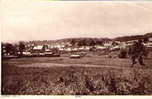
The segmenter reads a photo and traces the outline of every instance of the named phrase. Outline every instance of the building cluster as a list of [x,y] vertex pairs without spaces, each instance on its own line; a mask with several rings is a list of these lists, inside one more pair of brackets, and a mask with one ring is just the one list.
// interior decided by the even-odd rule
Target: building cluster
[[[21,49],[23,50],[18,50],[20,49],[19,46],[16,46],[16,49],[17,50],[14,50],[15,48],[11,48],[11,46],[9,49],[9,47],[2,44],[2,56],[6,57],[7,56],[16,55],[16,56],[20,55],[25,56],[60,56],[60,54],[71,52],[80,52],[95,51],[99,50],[100,51],[104,51],[102,50],[107,51],[107,50],[110,51],[116,51],[121,49],[122,48],[126,48],[126,47],[131,45],[135,40],[127,41],[126,42],[114,41],[110,40],[112,41],[104,42],[105,43],[101,45],[85,46],[87,45],[83,46],[74,46],[69,42],[49,44],[43,44],[45,45],[41,44],[42,45],[36,44],[38,45],[31,44],[27,44],[23,45],[26,46]],[[146,43],[145,44],[146,47],[151,48],[152,48],[152,38],[149,38],[149,41]],[[8,50],[13,50],[15,51],[16,52],[10,51],[6,51]]]

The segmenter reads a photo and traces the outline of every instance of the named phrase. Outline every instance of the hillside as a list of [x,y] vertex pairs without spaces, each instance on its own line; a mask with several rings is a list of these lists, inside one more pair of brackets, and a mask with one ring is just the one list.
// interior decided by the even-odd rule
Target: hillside
[[89,43],[93,43],[92,42],[96,44],[102,44],[104,42],[112,40],[108,38],[63,38],[65,39],[53,40],[44,40],[42,41],[38,40],[25,42],[23,43],[30,44],[40,45],[49,44],[54,44],[59,43],[57,44],[65,43],[69,42],[70,43],[74,43],[72,44],[76,43],[80,43],[80,42],[84,44],[85,42],[85,44]]
[[114,38],[114,40],[118,41],[122,41],[120,42],[124,41],[122,42],[127,41],[141,39],[145,39],[151,37],[152,37],[152,31],[151,33],[147,33],[143,35],[136,35],[128,36],[118,37]]
[[117,37],[113,39],[107,38],[101,38],[103,37],[97,38],[86,37],[80,38],[82,37],[78,38],[67,38],[55,40],[37,40],[25,41],[21,41],[24,42],[26,44],[42,45],[47,44],[56,44],[56,43],[58,44],[70,42],[69,43],[73,42],[71,43],[76,43],[81,42],[86,43],[90,42],[88,43],[92,42],[96,44],[101,44],[108,41],[119,41],[123,42],[133,40],[141,39],[145,39],[151,37],[152,37],[152,32],[149,33],[147,33],[143,35],[137,35],[125,36]]

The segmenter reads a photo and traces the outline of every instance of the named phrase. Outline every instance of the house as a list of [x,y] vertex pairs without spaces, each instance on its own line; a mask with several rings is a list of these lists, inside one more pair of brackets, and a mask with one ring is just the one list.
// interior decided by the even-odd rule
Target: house
[[112,46],[112,43],[106,43],[105,42],[104,47],[109,48]]
[[152,49],[152,37],[150,37],[147,43],[144,44],[146,47]]
[[152,42],[152,37],[149,37],[149,42]]
[[72,48],[65,48],[64,50],[68,52],[71,52],[72,50]]
[[104,50],[108,49],[104,46],[96,45],[98,46],[95,46],[97,50]]
[[43,46],[39,45],[38,46],[34,46],[32,50],[32,52],[43,52],[44,51]]
[[27,51],[23,51],[25,52],[22,52],[23,56],[32,56],[31,52]]
[[32,52],[44,52],[48,50],[48,45],[37,45],[39,46],[34,46],[32,50]]
[[6,52],[6,47],[4,46],[2,46],[2,56],[3,56],[9,55],[10,54]]

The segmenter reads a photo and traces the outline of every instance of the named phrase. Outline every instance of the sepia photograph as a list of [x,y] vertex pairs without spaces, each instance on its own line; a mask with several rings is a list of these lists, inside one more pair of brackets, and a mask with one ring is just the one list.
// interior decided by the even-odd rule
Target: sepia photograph
[[152,95],[152,2],[123,2],[119,1],[115,2],[85,1],[71,2],[73,1],[63,2],[54,2],[46,1],[28,2],[25,0],[3,0],[1,3],[2,10],[1,26],[1,94],[4,95],[83,95],[93,95],[97,96],[114,95]]

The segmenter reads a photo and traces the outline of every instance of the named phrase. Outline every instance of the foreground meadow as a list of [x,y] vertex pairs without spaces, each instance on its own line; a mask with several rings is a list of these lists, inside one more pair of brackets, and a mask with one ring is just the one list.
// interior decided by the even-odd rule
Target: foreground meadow
[[[152,95],[152,66],[152,59],[150,58],[145,59],[146,66],[144,67],[137,65],[131,69],[130,64],[128,59],[110,58],[106,58],[102,56],[95,56],[97,55],[91,56],[90,57],[86,57],[79,59],[69,59],[68,57],[64,56],[56,58],[47,58],[43,57],[35,58],[25,58],[6,60],[2,61],[2,94],[5,95],[42,95]],[[57,63],[54,65],[51,63]],[[82,66],[77,66],[81,64]],[[40,64],[44,63],[44,65]],[[82,64],[86,65],[84,66]]]

